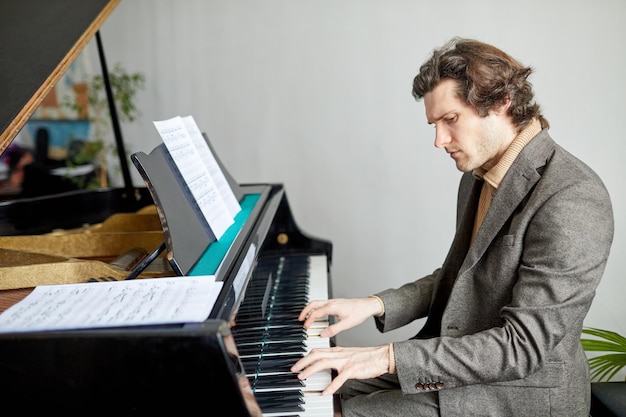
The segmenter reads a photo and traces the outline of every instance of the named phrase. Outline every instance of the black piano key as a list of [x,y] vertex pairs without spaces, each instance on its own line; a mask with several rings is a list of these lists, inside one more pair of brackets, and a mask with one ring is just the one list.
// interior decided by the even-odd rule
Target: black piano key
[[280,365],[275,364],[271,366],[265,366],[254,363],[250,364],[242,364],[245,371],[246,371],[246,375],[251,376],[251,375],[260,374],[286,373],[290,372],[290,368],[294,363],[285,363],[279,366]]
[[[305,292],[308,288],[310,284],[306,281],[295,281],[291,282],[285,282],[275,286],[274,288],[280,287],[285,288],[289,288],[294,291]],[[257,296],[264,297],[267,288],[262,286],[257,286],[255,287],[248,287],[246,291],[247,296]],[[273,295],[277,297],[282,296],[288,296],[288,294],[282,293],[276,293]]]
[[252,339],[257,341],[260,340],[291,340],[295,338],[306,338],[306,330],[302,328],[299,329],[295,328],[278,328],[260,329],[256,329],[233,329],[232,333],[236,340],[240,339],[243,341]]
[[255,393],[255,398],[263,413],[294,412],[299,412],[304,411],[304,400],[302,392],[299,390],[292,390],[294,391],[272,392],[261,392]]
[[289,341],[284,343],[280,342],[266,344],[261,349],[258,345],[242,346],[238,346],[238,352],[241,357],[252,356],[272,355],[277,354],[283,354],[287,352],[292,353],[306,353],[306,347],[303,341]]
[[[271,339],[268,338],[268,341],[275,342],[296,342],[306,340],[300,335],[284,335],[278,340],[277,338]],[[258,337],[258,335],[247,335],[245,336],[237,336],[237,340],[243,343],[252,342],[258,341],[259,339],[263,339],[263,337]]]
[[262,413],[277,413],[281,412],[286,413],[301,412],[305,412],[304,407],[300,404],[281,404],[277,405],[263,406],[263,404],[259,404],[261,409]]
[[303,329],[302,323],[296,321],[292,321],[284,324],[280,323],[272,324],[274,323],[266,323],[255,324],[247,326],[243,325],[236,325],[232,327],[232,332],[242,332],[254,330],[261,330],[270,329],[275,331],[282,330],[290,331],[294,330]]
[[[266,294],[251,292],[253,293],[246,293],[246,297],[250,300],[262,300],[266,297],[269,304],[272,300],[275,302],[283,302],[294,296],[299,297],[306,297],[309,290],[308,286],[300,286],[296,287],[286,286],[282,286],[273,289],[269,295],[265,297]],[[246,307],[252,307],[250,306],[243,306]]]
[[260,331],[263,332],[267,331],[271,331],[277,334],[281,332],[288,333],[300,332],[304,330],[301,323],[297,322],[293,322],[284,324],[280,323],[267,323],[255,324],[248,326],[241,326],[237,325],[232,328],[233,333],[239,333]]
[[295,310],[307,302],[307,293],[300,293],[292,291],[289,296],[277,297],[273,298],[267,302],[264,310],[260,305],[254,305],[254,304],[262,302],[262,298],[249,297],[246,301],[253,305],[249,305],[240,306],[238,312],[239,315],[248,313],[255,314],[262,316],[264,311],[279,309],[289,309],[289,311]]
[[280,304],[270,305],[269,312],[268,314],[267,310],[265,316],[260,310],[255,308],[247,310],[245,309],[240,309],[236,319],[239,321],[246,318],[255,318],[260,319],[272,317],[274,314],[278,313],[282,314],[295,313],[296,318],[301,309],[305,307],[307,303],[306,301],[299,302],[295,301],[297,302],[292,302],[287,305],[278,305]]
[[292,352],[284,354],[275,354],[264,356],[257,356],[253,355],[244,357],[241,357],[242,362],[245,361],[245,363],[251,364],[255,363],[259,366],[265,365],[266,369],[274,364],[279,364],[284,362],[270,362],[272,358],[278,357],[282,358],[287,362],[283,363],[289,364],[289,360],[283,358],[290,358],[292,364],[304,356],[304,353]]
[[278,347],[283,346],[288,349],[290,347],[298,347],[304,345],[304,340],[277,340],[273,341],[269,340],[256,340],[244,342],[242,341],[238,341],[237,346],[246,349],[256,349],[260,351],[267,347],[272,348],[275,344],[277,348]]
[[297,320],[298,312],[294,313],[282,313],[274,314],[270,317],[265,318],[259,317],[250,317],[238,318],[233,328],[247,328],[253,326],[259,327],[262,326],[289,325],[296,327],[303,324]]
[[276,333],[271,333],[256,332],[252,333],[239,333],[234,336],[243,343],[248,342],[252,342],[260,340],[263,340],[271,342],[278,341],[291,341],[289,342],[304,341],[306,338],[306,334],[286,332]]
[[280,401],[284,402],[287,401],[291,401],[295,403],[304,403],[303,392],[300,390],[286,390],[288,391],[264,392],[259,392],[255,393],[256,401],[262,401],[268,403],[276,402]]
[[305,387],[305,382],[297,378],[297,374],[289,373],[291,374],[282,374],[260,375],[251,376],[248,378],[253,389],[273,389],[296,388]]
[[260,358],[241,358],[242,365],[247,372],[252,375],[263,373],[275,373],[279,372],[282,373],[286,372],[291,373],[290,368],[302,355],[293,354],[295,355],[277,356],[278,357],[271,356]]

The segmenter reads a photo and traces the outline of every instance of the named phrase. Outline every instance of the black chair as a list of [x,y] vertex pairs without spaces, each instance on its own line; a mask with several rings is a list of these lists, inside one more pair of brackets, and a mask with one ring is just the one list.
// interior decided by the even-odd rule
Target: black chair
[[591,385],[591,406],[590,417],[626,417],[626,382],[593,382]]

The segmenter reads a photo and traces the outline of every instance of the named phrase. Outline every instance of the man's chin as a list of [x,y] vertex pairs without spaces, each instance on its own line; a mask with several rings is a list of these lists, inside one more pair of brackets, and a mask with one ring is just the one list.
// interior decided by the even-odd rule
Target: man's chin
[[473,171],[474,168],[468,167],[468,166],[457,162],[456,165],[455,163],[457,169],[462,172],[465,173]]

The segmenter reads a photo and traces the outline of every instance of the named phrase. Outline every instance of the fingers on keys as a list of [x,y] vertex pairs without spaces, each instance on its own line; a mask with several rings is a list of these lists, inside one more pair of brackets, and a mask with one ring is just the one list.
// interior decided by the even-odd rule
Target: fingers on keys
[[323,306],[323,302],[319,301],[312,301],[302,310],[299,316],[299,321],[306,321],[310,318],[314,319],[322,316],[318,310],[319,308]]

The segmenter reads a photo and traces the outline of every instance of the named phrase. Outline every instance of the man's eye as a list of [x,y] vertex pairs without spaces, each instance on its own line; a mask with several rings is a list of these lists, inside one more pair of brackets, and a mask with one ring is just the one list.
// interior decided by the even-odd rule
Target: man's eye
[[452,116],[447,118],[446,117],[446,122],[451,123],[455,122],[457,118],[456,116]]

